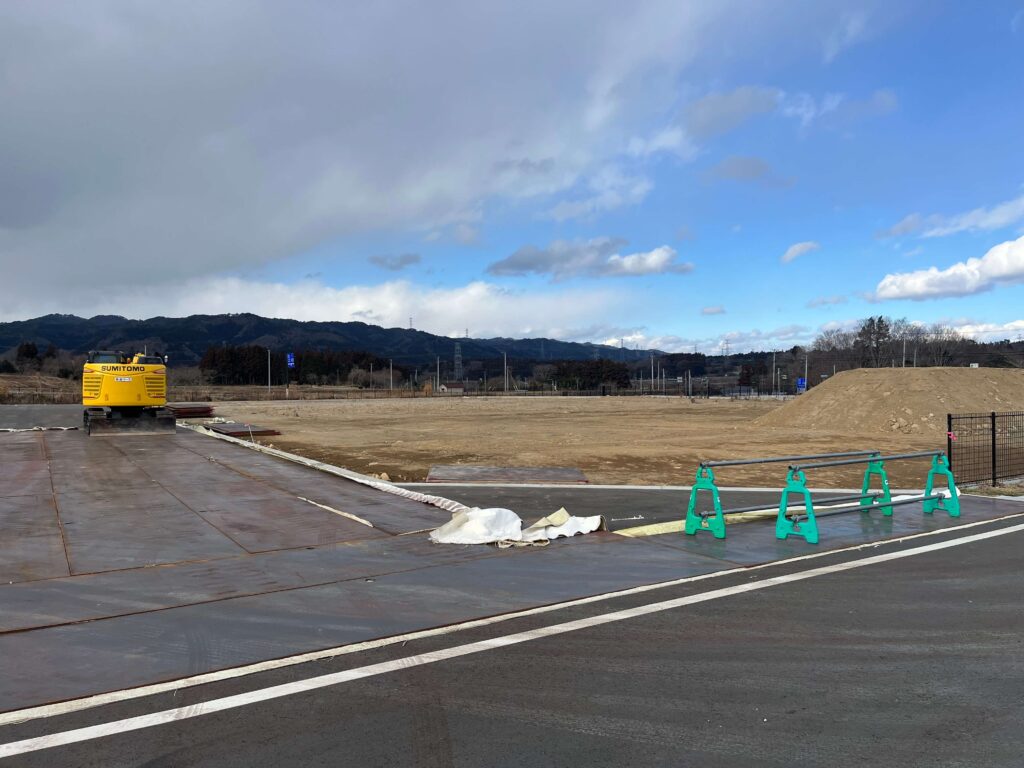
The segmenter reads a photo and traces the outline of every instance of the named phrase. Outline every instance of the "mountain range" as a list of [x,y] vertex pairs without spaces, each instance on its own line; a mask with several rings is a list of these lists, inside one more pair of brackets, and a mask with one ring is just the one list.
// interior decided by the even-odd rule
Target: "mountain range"
[[514,339],[510,338],[450,338],[412,329],[385,328],[360,322],[321,322],[271,318],[247,314],[195,315],[182,318],[155,317],[139,321],[109,314],[84,319],[73,315],[53,314],[27,320],[0,323],[0,354],[9,352],[25,341],[34,342],[42,351],[51,343],[60,350],[80,354],[95,349],[114,349],[128,352],[145,349],[169,355],[177,364],[195,365],[209,346],[259,345],[279,352],[318,349],[361,351],[393,359],[396,365],[426,365],[438,358],[451,359],[457,342],[466,361],[500,358],[505,353],[511,358],[537,360],[584,360],[601,358],[629,362],[660,354],[657,350],[633,350],[607,345],[563,341],[545,338]]

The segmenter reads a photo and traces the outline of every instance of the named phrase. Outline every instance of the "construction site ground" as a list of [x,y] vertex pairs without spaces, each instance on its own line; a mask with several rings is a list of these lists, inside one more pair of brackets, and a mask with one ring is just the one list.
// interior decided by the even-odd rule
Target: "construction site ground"
[[[1019,543],[1024,531],[1024,501],[964,495],[960,519],[903,506],[891,517],[856,512],[821,519],[822,543],[775,539],[772,520],[731,525],[726,540],[675,533],[633,538],[606,531],[526,549],[430,544],[426,532],[450,517],[441,509],[181,428],[176,435],[89,438],[81,430],[0,432],[0,756],[24,765],[221,765],[334,764],[342,753],[364,765],[621,764],[632,749],[646,766],[696,759],[725,766],[759,755],[771,721],[770,764],[870,764],[864,743],[895,743],[908,755],[956,723],[991,724],[968,735],[980,765],[998,765],[1010,742],[999,724],[1020,711],[1020,673]],[[683,492],[596,488],[573,488],[572,512],[625,519],[650,509],[682,515]],[[75,426],[81,412],[70,407],[0,406],[0,427]],[[548,513],[566,489],[521,489],[519,500],[476,487],[471,503],[515,503]],[[774,493],[738,490],[725,493],[724,504],[771,503]],[[825,728],[853,706],[849,727]],[[893,704],[893,674],[907,695]],[[721,608],[688,608],[723,596]],[[838,684],[848,693],[816,700]],[[903,735],[887,728],[898,711]],[[951,755],[933,749],[934,765]]]
[[[758,425],[757,419],[792,403],[776,400],[691,399],[674,397],[568,397],[460,397],[407,400],[357,400],[216,404],[218,416],[275,428],[282,434],[268,441],[285,450],[371,474],[386,473],[393,482],[417,482],[425,480],[432,464],[451,464],[578,467],[595,484],[688,485],[700,460],[833,452],[858,448],[898,452],[946,448],[944,433],[913,434],[873,432],[861,430]],[[785,473],[784,464],[732,468],[720,476],[724,485],[781,486]],[[812,481],[820,487],[860,485],[857,467],[817,471]],[[915,464],[894,467],[891,482],[902,487],[920,486],[925,470]]]

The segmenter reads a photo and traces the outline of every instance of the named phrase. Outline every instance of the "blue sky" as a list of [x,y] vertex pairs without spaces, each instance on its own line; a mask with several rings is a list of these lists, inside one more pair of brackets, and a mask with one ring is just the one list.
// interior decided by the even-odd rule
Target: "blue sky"
[[[478,6],[469,3],[432,14],[401,4],[356,16],[343,10],[303,7],[283,18],[281,7],[220,3],[199,32],[183,7],[126,15],[103,5],[50,18],[41,7],[4,8],[5,28],[24,45],[0,46],[0,93],[16,118],[0,134],[16,173],[0,183],[0,258],[10,279],[0,289],[0,317],[11,319],[55,311],[149,315],[239,311],[311,319],[357,319],[448,334],[551,336],[680,350],[783,348],[810,341],[820,329],[877,313],[954,325],[975,338],[1019,338],[1024,332],[1024,3],[978,3],[666,3]],[[99,300],[82,289],[101,274],[121,289]]]

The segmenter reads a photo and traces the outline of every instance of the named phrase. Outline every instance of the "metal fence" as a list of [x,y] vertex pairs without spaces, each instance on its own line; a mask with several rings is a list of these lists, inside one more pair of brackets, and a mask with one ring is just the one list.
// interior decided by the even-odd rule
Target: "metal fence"
[[958,481],[962,483],[990,482],[995,484],[1000,480],[1024,477],[1024,412],[947,414],[947,454],[950,459],[951,467]]

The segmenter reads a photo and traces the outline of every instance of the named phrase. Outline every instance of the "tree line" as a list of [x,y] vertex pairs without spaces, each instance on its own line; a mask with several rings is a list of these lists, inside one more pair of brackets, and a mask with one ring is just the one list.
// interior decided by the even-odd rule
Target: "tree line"
[[267,384],[269,375],[271,384],[279,385],[288,382],[317,385],[336,384],[370,385],[371,375],[377,386],[393,381],[396,385],[406,377],[407,372],[401,365],[390,368],[389,361],[370,353],[360,351],[302,350],[294,352],[294,368],[288,369],[286,352],[268,351],[266,347],[253,345],[209,347],[200,360],[199,367],[210,384],[225,385],[248,385]]
[[1007,340],[986,344],[965,337],[952,327],[939,323],[928,325],[910,322],[905,318],[894,318],[878,315],[861,319],[854,328],[826,330],[819,334],[811,346],[812,352],[826,355],[842,368],[868,367],[956,366],[974,363],[988,367],[1017,367],[1020,363],[1020,351],[1014,348],[1024,346]]

